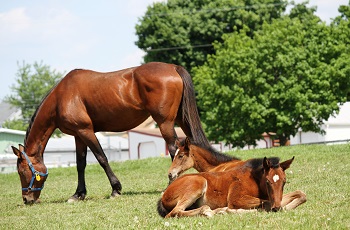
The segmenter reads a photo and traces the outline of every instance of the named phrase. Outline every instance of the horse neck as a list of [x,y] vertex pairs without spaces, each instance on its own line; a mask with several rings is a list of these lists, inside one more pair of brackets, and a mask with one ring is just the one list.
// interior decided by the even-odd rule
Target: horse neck
[[25,141],[25,150],[28,156],[37,157],[40,162],[42,159],[43,153],[47,143],[51,135],[56,128],[55,119],[54,107],[52,103],[46,99],[40,106],[37,110],[33,116],[29,126],[27,130]]
[[215,167],[224,162],[219,162],[217,158],[209,151],[195,146],[196,147],[191,147],[191,149],[190,151],[192,156],[194,160],[194,168],[199,172],[205,172],[209,171]]

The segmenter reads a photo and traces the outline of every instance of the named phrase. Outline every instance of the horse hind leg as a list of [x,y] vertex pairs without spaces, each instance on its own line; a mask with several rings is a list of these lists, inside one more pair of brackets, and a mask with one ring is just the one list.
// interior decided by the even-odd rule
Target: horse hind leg
[[80,130],[79,132],[79,136],[90,149],[101,166],[104,170],[110,182],[112,189],[111,197],[115,197],[121,194],[121,191],[122,187],[120,182],[113,172],[108,162],[108,160],[96,136],[92,129],[88,129],[86,130]]
[[164,139],[167,144],[168,150],[170,154],[172,160],[173,160],[176,150],[175,142],[178,138],[176,133],[174,127],[175,122],[173,121],[159,122],[155,119],[159,127],[161,133]]
[[306,202],[306,194],[303,192],[299,190],[296,191],[292,192],[291,192],[287,194],[283,195],[281,205],[284,210],[290,210],[294,209],[300,205]]
[[84,200],[86,195],[85,173],[86,163],[87,150],[87,146],[80,138],[76,136],[75,138],[76,148],[76,158],[78,177],[78,185],[75,194],[71,197],[69,198],[68,202],[74,202],[80,200]]

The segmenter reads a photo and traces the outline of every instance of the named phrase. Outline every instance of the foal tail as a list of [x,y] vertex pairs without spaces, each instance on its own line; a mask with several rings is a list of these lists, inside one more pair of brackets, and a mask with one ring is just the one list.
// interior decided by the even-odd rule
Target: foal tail
[[188,126],[190,130],[193,141],[203,147],[211,147],[202,127],[197,107],[194,88],[192,80],[190,75],[187,70],[180,66],[176,66],[176,70],[181,77],[183,81],[184,87],[182,99],[182,118],[183,124]]
[[160,198],[157,204],[157,210],[160,216],[164,218],[169,212],[163,205],[161,200]]

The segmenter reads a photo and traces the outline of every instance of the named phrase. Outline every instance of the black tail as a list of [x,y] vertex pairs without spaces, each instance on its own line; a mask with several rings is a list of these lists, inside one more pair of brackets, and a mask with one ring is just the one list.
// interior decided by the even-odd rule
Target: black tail
[[209,142],[204,132],[200,119],[197,107],[193,83],[190,75],[187,70],[180,66],[176,66],[176,70],[181,77],[183,81],[184,87],[182,101],[182,120],[184,124],[188,126],[191,132],[192,137],[193,141],[199,144],[204,147],[210,147]]
[[169,212],[169,211],[165,209],[162,203],[161,199],[160,198],[157,204],[157,210],[160,216],[164,218]]

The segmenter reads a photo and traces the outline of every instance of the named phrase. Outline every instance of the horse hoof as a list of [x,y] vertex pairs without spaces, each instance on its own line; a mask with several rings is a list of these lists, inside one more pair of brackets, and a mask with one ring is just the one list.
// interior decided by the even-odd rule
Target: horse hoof
[[115,191],[114,193],[113,191],[110,197],[112,199],[114,199],[120,196],[121,194],[120,193]]
[[82,197],[73,196],[71,197],[67,200],[67,203],[74,203],[80,201],[78,200],[83,200],[85,197],[86,196]]

